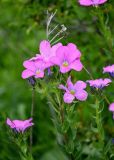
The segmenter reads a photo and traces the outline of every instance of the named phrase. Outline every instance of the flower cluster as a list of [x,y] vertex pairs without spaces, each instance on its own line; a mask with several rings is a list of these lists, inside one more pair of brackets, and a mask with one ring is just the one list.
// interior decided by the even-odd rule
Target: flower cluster
[[26,79],[27,78],[34,76],[36,78],[42,78],[44,77],[44,73],[45,69],[47,69],[51,67],[56,65],[59,66],[60,70],[61,73],[65,73],[70,71],[71,70],[81,71],[83,67],[82,63],[80,61],[81,54],[79,50],[78,49],[75,44],[71,43],[70,43],[66,46],[64,46],[60,43],[57,44],[52,46],[50,44],[47,40],[43,40],[40,44],[40,54],[36,54],[36,56],[28,60],[24,61],[23,65],[26,69],[22,72],[22,78]]

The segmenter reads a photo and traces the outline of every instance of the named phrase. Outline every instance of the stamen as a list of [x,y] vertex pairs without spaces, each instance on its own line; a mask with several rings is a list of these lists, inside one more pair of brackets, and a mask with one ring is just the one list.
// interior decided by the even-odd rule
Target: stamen
[[68,65],[69,65],[67,61],[64,61],[63,64],[64,67],[68,67]]
[[40,74],[40,69],[37,69],[36,72],[37,75]]
[[70,90],[70,92],[73,96],[75,94],[75,90],[71,89],[73,90]]

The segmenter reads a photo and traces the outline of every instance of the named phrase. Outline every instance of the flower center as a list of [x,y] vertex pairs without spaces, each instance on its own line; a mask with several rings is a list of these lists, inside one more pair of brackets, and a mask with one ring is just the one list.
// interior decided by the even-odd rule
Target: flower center
[[37,69],[36,72],[37,75],[40,74],[40,69]]
[[75,94],[75,90],[71,89],[73,90],[70,90],[70,92],[73,96]]
[[64,61],[63,64],[64,67],[68,67],[68,65],[69,65],[67,61]]

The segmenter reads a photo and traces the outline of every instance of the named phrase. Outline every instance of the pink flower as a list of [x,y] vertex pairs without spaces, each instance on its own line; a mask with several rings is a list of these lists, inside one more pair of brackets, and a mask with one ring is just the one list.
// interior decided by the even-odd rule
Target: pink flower
[[32,60],[27,60],[25,61],[24,61],[23,65],[26,69],[22,72],[22,78],[25,79],[30,77],[33,76],[36,78],[43,78],[44,76],[45,65],[43,61],[42,60],[30,61]]
[[110,104],[109,107],[109,111],[113,112],[113,120],[114,118],[114,102]]
[[113,82],[109,79],[107,78],[103,79],[99,79],[93,80],[88,80],[87,83],[89,83],[90,87],[96,88],[97,89],[101,89],[109,85],[109,83]]
[[78,49],[75,44],[71,43],[70,43],[66,46],[61,46],[57,49],[56,54],[56,56],[51,59],[54,64],[59,66],[60,68],[60,72],[63,73],[69,72],[71,70],[81,71],[83,67],[81,62],[80,61],[81,54],[79,50]]
[[106,2],[108,0],[79,0],[80,5],[87,6],[97,6]]
[[47,40],[43,40],[42,42],[41,40],[40,46],[39,50],[40,48],[40,53],[42,54],[36,54],[36,57],[34,57],[30,60],[40,60],[44,61],[45,65],[45,68],[49,68],[49,67],[53,66],[53,63],[49,60],[56,55],[56,50],[61,46],[63,45],[60,43],[55,44],[57,45],[53,45],[52,48],[50,44]]
[[114,63],[113,65],[107,66],[103,68],[103,73],[109,73],[110,75],[110,76],[114,77]]
[[32,123],[32,118],[31,118],[27,120],[22,121],[24,120],[13,120],[13,121],[8,118],[7,118],[6,122],[8,126],[10,126],[11,129],[14,129],[18,132],[22,132],[22,134],[25,130],[34,125],[34,123]]
[[77,81],[74,85],[71,81],[71,77],[69,77],[67,81],[67,87],[62,85],[63,84],[59,85],[59,89],[61,89],[65,90],[65,93],[63,98],[65,103],[72,103],[75,98],[81,101],[85,101],[87,99],[88,93],[84,90],[86,87],[86,83],[82,81]]

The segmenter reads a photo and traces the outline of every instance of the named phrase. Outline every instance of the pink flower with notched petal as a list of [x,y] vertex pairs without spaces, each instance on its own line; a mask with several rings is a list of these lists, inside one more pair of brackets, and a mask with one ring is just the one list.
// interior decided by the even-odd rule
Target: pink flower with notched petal
[[110,76],[114,77],[114,63],[113,65],[107,66],[103,68],[103,73],[109,73],[110,75]]
[[80,5],[87,6],[97,6],[106,2],[108,1],[106,0],[79,0]]
[[26,69],[22,72],[22,78],[25,79],[30,77],[33,76],[36,78],[43,78],[44,77],[45,63],[41,60],[37,60],[33,61],[29,60],[25,60],[27,61],[24,61],[23,65]]
[[54,64],[59,66],[60,68],[60,72],[63,73],[69,72],[69,71],[73,69],[73,70],[77,71],[81,71],[83,67],[82,63],[80,61],[81,54],[79,50],[77,48],[75,44],[71,43],[70,43],[66,46],[61,46],[57,49],[56,54],[56,56],[51,59],[52,63],[54,63]]
[[59,89],[61,89],[65,90],[65,93],[63,98],[65,103],[72,103],[75,98],[81,101],[85,101],[87,99],[88,93],[84,90],[86,87],[86,83],[82,81],[77,81],[74,85],[71,81],[71,77],[69,77],[67,81],[67,85],[65,86],[61,85],[63,84],[59,85]]
[[34,123],[32,123],[32,118],[31,118],[27,120],[10,120],[8,117],[6,121],[6,122],[8,126],[10,126],[11,129],[14,129],[18,132],[22,132],[22,134],[25,130],[34,125]]
[[88,80],[87,83],[89,83],[90,87],[96,88],[97,89],[101,89],[109,85],[112,81],[110,79],[106,78],[104,79],[100,79],[92,80]]
[[34,57],[30,60],[43,60],[45,64],[45,68],[49,68],[49,67],[53,66],[53,63],[49,60],[56,55],[56,50],[61,46],[63,45],[60,43],[55,44],[57,45],[53,45],[52,48],[50,44],[47,40],[43,40],[42,42],[41,40],[40,46],[39,50],[40,48],[40,54],[36,54],[36,57]]

